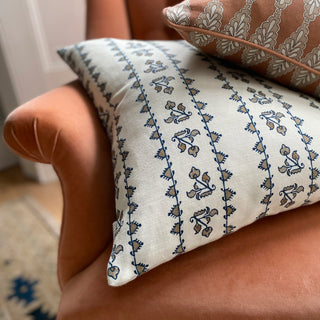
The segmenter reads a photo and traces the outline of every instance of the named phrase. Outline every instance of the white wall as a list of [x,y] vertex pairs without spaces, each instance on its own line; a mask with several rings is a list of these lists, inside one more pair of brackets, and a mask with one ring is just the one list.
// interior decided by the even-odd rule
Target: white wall
[[[3,55],[0,46],[0,71],[1,69],[0,76],[0,132],[4,131],[3,130],[3,125],[6,114],[10,112],[11,109],[17,105],[17,103],[13,89]],[[14,165],[18,163],[18,157],[13,154],[9,149],[5,143],[1,134],[0,141],[0,171],[6,168]]]
[[64,46],[84,39],[85,29],[85,0],[0,0],[0,41],[4,56],[14,88],[18,104],[21,104],[36,96],[75,78],[74,74],[63,64],[56,53],[56,50]]
[[[7,114],[14,108],[39,95],[74,79],[76,77],[59,58],[55,51],[60,47],[83,40],[85,33],[85,0],[0,0],[0,48],[8,72],[0,77],[0,92],[3,110]],[[34,170],[30,170],[30,164],[26,165],[22,162],[26,173],[33,176],[35,171],[35,178],[44,182],[46,176],[45,171],[48,170],[48,177],[52,180],[53,175],[47,167],[43,167],[38,164],[34,164]],[[9,82],[12,90],[7,90]]]

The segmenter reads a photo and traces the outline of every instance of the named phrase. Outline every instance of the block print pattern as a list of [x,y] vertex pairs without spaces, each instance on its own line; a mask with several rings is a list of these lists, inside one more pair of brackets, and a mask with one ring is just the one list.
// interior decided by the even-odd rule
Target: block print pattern
[[[184,41],[151,41],[100,39],[80,43],[61,50],[60,55],[78,75],[95,106],[99,117],[112,143],[112,151],[117,219],[114,223],[114,244],[106,270],[109,285],[118,286],[130,281],[157,266],[197,247],[225,236],[263,217],[319,201],[320,149],[320,134],[318,129],[320,110],[318,102],[309,96],[293,92],[278,85],[230,66],[225,62],[206,55]],[[254,1],[247,1],[248,9]]]
[[[206,52],[231,61],[258,72],[288,86],[291,86],[320,98],[320,68],[319,43],[314,24],[319,26],[320,5],[318,1],[288,0],[243,0],[236,11],[227,0],[219,0],[203,1],[195,0],[193,1],[183,1],[179,5],[167,8],[164,14],[170,26],[178,30],[187,41]],[[296,23],[287,23],[293,13],[297,18]],[[268,8],[275,8],[271,13]],[[258,21],[260,25],[254,25]]]
[[[196,96],[199,94],[200,90],[191,86],[193,82],[192,78],[185,77],[189,70],[184,68],[180,68],[179,65],[182,61],[175,59],[176,55],[172,54],[166,49],[158,45],[153,44],[157,49],[161,50],[170,61],[178,73],[181,80],[191,98],[191,102],[196,110],[196,113],[199,117],[205,131],[205,135],[208,139],[209,144],[212,148],[213,159],[218,166],[217,168],[220,173],[220,179],[222,183],[222,200],[224,203],[225,217],[224,232],[226,234],[231,233],[236,227],[228,223],[229,218],[236,210],[234,206],[230,202],[236,193],[235,191],[227,187],[226,183],[231,178],[232,173],[226,169],[222,168],[227,159],[228,155],[218,150],[217,145],[222,135],[216,131],[212,131],[209,124],[213,117],[213,116],[205,112],[207,103],[196,99]],[[187,196],[192,199],[195,194],[195,198],[199,200],[204,197],[211,195],[215,188],[214,184],[210,187],[209,183],[210,179],[206,171],[202,176],[202,181],[200,181],[194,176],[198,175],[198,171],[193,167],[190,172],[189,177],[196,180],[194,187],[191,191],[187,192]],[[220,162],[219,155],[223,154],[223,161]],[[192,50],[189,46],[188,50]],[[202,184],[202,187],[198,186]]]

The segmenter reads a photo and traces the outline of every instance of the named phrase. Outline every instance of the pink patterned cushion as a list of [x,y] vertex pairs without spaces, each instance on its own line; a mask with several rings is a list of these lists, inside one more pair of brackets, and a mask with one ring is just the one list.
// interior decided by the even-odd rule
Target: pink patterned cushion
[[320,98],[320,46],[319,42],[320,14],[320,0],[239,0],[235,1],[223,0],[204,1],[200,0],[186,0],[175,6],[164,9],[164,16],[168,25],[177,30],[185,40],[207,52],[255,71],[276,81]]

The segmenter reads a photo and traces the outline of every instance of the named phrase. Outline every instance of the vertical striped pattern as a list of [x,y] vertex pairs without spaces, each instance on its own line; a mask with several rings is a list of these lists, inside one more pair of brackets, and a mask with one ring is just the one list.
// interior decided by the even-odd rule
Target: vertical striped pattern
[[313,99],[231,67],[225,62],[203,54],[183,41],[155,41],[151,42],[107,39],[83,42],[63,49],[59,54],[78,75],[98,111],[98,115],[112,142],[116,196],[117,220],[114,224],[114,245],[106,271],[110,285],[119,286],[135,278],[180,254],[220,238],[245,226],[260,218],[320,200],[318,180],[320,172],[320,134],[319,129],[320,109],[317,102]]

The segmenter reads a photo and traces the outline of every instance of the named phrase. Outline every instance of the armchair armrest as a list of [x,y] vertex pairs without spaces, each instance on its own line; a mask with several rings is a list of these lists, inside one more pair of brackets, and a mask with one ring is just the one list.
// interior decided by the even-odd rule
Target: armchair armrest
[[64,200],[64,205],[58,256],[58,278],[62,289],[68,280],[92,263],[96,259],[112,240],[112,222],[115,218],[113,178],[110,147],[107,137],[91,103],[79,82],[75,81],[36,98],[13,111],[6,120],[4,131],[4,137],[10,148],[19,155],[30,160],[52,164],[61,182]]

